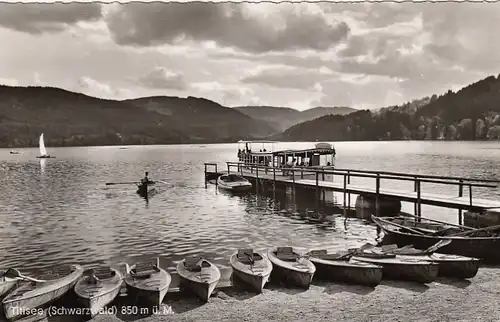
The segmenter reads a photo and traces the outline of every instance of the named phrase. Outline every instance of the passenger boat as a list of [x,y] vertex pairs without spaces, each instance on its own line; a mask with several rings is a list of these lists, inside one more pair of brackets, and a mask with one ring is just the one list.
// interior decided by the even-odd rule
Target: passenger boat
[[443,240],[449,240],[450,243],[440,248],[439,252],[445,254],[459,255],[468,257],[477,258],[485,262],[496,263],[500,263],[500,235],[498,234],[499,226],[488,227],[479,229],[474,229],[470,227],[433,223],[427,223],[425,218],[421,218],[423,223],[408,217],[377,217],[372,215],[372,219],[384,232],[384,239],[386,243],[394,243],[400,247],[411,245],[417,249],[425,249]]
[[124,280],[127,288],[127,294],[133,297],[136,301],[141,303],[150,308],[158,308],[166,295],[171,282],[171,277],[169,273],[160,267],[159,258],[156,258],[154,262],[149,261],[139,262],[132,266],[126,265],[126,269],[127,273]]
[[220,269],[212,263],[202,257],[191,257],[183,260],[177,264],[177,269],[180,279],[180,286],[184,289],[192,291],[195,294],[203,301],[207,302],[215,289],[221,277]]
[[118,270],[107,266],[103,266],[95,269],[90,269],[84,272],[83,276],[79,279],[74,288],[75,293],[83,306],[89,309],[91,318],[100,313],[104,307],[113,301],[116,297],[119,294],[123,279],[122,273]]
[[[15,269],[11,269],[11,272],[25,280],[31,281],[14,290],[3,299],[2,303],[5,315],[8,320],[12,321],[20,318],[31,310],[39,308],[60,298],[76,284],[78,280],[82,275],[84,269],[79,265],[69,265],[71,266],[58,267],[58,272],[54,272],[51,276],[47,276],[45,280],[32,278],[24,276]],[[25,310],[18,310],[20,306]]]
[[373,287],[377,286],[381,281],[383,273],[383,268],[382,266],[352,259],[349,253],[330,253],[326,250],[312,250],[308,253],[310,261],[316,266],[316,275],[323,278],[334,281],[368,286]]
[[312,281],[316,268],[314,264],[310,260],[305,257],[300,255],[293,247],[276,247],[268,250],[268,257],[273,265],[272,275],[277,277],[280,280],[284,280],[302,288],[308,289]]
[[306,167],[332,167],[335,165],[336,149],[329,143],[321,142],[308,149],[293,149],[277,150],[276,145],[280,142],[274,141],[268,141],[263,140],[259,141],[238,141],[238,161],[244,164],[261,164],[273,167],[301,166]]
[[230,258],[230,262],[233,270],[233,275],[249,285],[252,289],[258,293],[262,293],[264,286],[269,280],[273,267],[271,262],[262,254],[258,252],[254,252],[252,248],[240,249],[233,254]]
[[368,244],[361,248],[352,250],[355,253],[352,259],[359,261],[370,263],[375,265],[379,265],[383,267],[383,279],[403,280],[421,283],[431,283],[436,279],[439,269],[439,265],[431,261],[428,261],[422,258],[414,258],[402,257],[392,254],[385,254],[378,248],[372,245]]
[[218,187],[227,190],[235,192],[247,191],[252,188],[252,184],[246,179],[242,176],[235,174],[224,174],[226,175],[222,175],[217,178],[217,183]]
[[11,150],[10,153],[11,154],[20,154],[20,152]]

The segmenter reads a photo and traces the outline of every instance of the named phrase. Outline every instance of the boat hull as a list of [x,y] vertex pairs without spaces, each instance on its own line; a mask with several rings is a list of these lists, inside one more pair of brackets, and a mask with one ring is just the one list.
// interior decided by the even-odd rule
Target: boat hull
[[309,289],[311,283],[316,269],[315,265],[309,260],[305,258],[301,258],[292,262],[280,260],[275,254],[277,248],[273,248],[268,251],[268,257],[271,262],[273,266],[271,277],[273,279],[281,280],[304,289]]
[[386,224],[377,217],[372,216],[373,220],[384,232],[384,243],[389,244],[395,244],[400,247],[411,245],[417,249],[424,250],[434,245],[442,240],[450,240],[451,242],[443,247],[439,248],[439,253],[464,256],[479,259],[483,262],[495,264],[500,263],[500,237],[473,237],[469,238],[463,237],[454,237],[438,236],[420,235],[404,232],[391,228],[389,224]]
[[367,262],[373,264],[383,266],[383,279],[412,281],[419,283],[432,283],[436,278],[439,271],[439,265],[435,263],[426,261],[422,259],[415,259],[413,260],[401,258],[371,258],[359,256],[354,256],[352,259],[359,261]]
[[190,271],[184,267],[184,260],[178,263],[177,268],[180,280],[180,287],[185,290],[191,291],[204,302],[208,302],[211,295],[215,289],[219,281],[221,276],[220,271],[215,265],[205,260],[206,262],[210,264],[210,267],[203,267],[200,271],[196,272]]
[[8,294],[12,289],[18,285],[18,281],[19,280],[2,276],[0,278],[0,298],[2,298]]
[[35,158],[42,159],[47,159],[54,158],[56,157],[50,156],[38,156]]
[[351,260],[326,260],[319,258],[311,257],[310,260],[317,267],[316,276],[324,278],[333,281],[351,284],[365,285],[366,286],[374,287],[380,284],[383,274],[383,267],[379,265],[375,265],[368,263]]
[[462,278],[466,279],[475,277],[479,269],[480,265],[480,260],[475,258],[465,257],[466,256],[443,254],[436,253],[429,255],[398,255],[398,257],[407,258],[419,258],[423,260],[429,261],[439,264],[439,269],[438,276],[447,277],[458,278]]
[[267,258],[262,255],[264,254],[259,254],[262,258],[261,260],[255,261],[253,265],[243,263],[237,259],[238,252],[236,252],[231,256],[230,261],[233,271],[233,275],[237,278],[244,282],[252,288],[256,292],[261,294],[265,285],[269,280],[273,267],[271,262]]
[[127,294],[142,304],[150,308],[159,307],[167,293],[171,282],[171,275],[165,270],[160,268],[159,272],[152,274],[147,278],[135,278],[129,274],[125,277],[125,282],[127,289]]
[[217,178],[217,184],[219,188],[229,191],[236,192],[242,192],[250,190],[252,188],[252,184],[246,179],[240,176],[235,175],[231,175],[239,178],[238,181],[226,181],[222,180],[228,175],[223,175]]
[[74,288],[75,293],[77,296],[80,303],[90,311],[90,316],[93,317],[99,314],[105,306],[112,302],[120,292],[123,276],[118,270],[112,269],[114,276],[110,278],[100,280],[95,284],[88,283],[89,277],[87,276],[82,277],[77,283]]
[[149,198],[155,195],[157,191],[156,186],[154,185],[149,185],[145,186],[139,186],[136,192],[138,194],[143,198]]
[[16,289],[5,298],[3,299],[2,303],[7,320],[12,321],[20,318],[31,309],[39,308],[52,302],[60,298],[74,286],[82,275],[84,269],[79,265],[73,265],[74,269],[70,274],[61,278],[41,283],[35,285],[31,283],[23,285]]

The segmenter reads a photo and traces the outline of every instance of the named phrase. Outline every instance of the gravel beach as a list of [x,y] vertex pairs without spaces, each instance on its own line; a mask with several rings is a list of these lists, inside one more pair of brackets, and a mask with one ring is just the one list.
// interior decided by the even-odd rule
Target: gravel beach
[[395,281],[384,281],[375,288],[370,288],[321,282],[316,282],[306,291],[284,288],[280,286],[269,286],[261,295],[255,295],[234,289],[221,289],[204,305],[195,299],[170,294],[165,301],[166,305],[170,305],[174,313],[169,315],[155,315],[143,318],[128,316],[99,316],[93,321],[138,321],[142,322],[165,321],[232,321],[258,322],[269,321],[404,321],[500,321],[500,273],[500,268],[481,268],[476,277],[470,280],[452,280],[440,278],[435,282],[425,285]]

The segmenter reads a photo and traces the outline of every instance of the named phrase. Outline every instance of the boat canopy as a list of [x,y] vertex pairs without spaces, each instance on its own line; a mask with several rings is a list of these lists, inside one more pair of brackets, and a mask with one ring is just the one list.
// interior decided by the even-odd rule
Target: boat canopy
[[275,156],[289,156],[293,155],[299,157],[305,158],[315,154],[318,155],[335,155],[336,152],[334,148],[311,148],[313,149],[292,150],[287,150],[279,151],[272,153],[274,157]]

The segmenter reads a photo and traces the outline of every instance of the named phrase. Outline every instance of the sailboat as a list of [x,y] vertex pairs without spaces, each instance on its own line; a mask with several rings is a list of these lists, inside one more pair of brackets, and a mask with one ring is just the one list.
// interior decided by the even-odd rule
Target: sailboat
[[44,140],[44,135],[43,132],[40,136],[39,140],[39,144],[40,156],[37,156],[37,158],[45,159],[46,158],[56,158],[47,154],[47,151],[45,147]]

